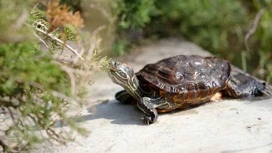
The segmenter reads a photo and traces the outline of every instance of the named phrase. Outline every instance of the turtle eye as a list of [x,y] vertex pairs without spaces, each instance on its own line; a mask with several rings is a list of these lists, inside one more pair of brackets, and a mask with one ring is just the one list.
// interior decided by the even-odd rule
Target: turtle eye
[[122,72],[124,71],[119,70],[119,72],[117,73],[119,73],[121,77],[126,78],[127,77],[126,73]]

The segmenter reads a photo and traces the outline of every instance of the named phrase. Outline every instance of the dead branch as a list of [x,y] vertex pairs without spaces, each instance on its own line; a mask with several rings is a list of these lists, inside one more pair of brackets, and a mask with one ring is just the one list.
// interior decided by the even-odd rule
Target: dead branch
[[49,49],[49,47],[46,43],[40,36],[35,33],[34,34],[34,35],[37,39],[38,37],[39,42],[40,40],[44,46],[48,49]]
[[36,27],[35,30],[51,38],[51,39],[56,41],[64,46],[70,50],[82,60],[84,60],[84,59],[77,51],[77,50],[68,45],[61,40],[54,36],[53,34],[49,33],[46,32],[41,29]]
[[[95,44],[90,43],[90,45],[88,53],[86,57],[87,60],[90,60],[92,56],[93,51],[94,51],[97,46],[94,45],[99,44],[100,44],[100,39],[98,43],[93,43]],[[90,42],[96,42],[97,40],[95,38],[99,32],[103,30],[103,28],[104,30],[106,26],[104,25],[102,26],[101,26],[94,31],[90,39]]]
[[252,25],[250,29],[247,33],[244,39],[244,43],[247,51],[249,51],[249,46],[248,42],[250,38],[256,31],[259,24],[261,18],[265,10],[263,9],[261,9],[257,14]]

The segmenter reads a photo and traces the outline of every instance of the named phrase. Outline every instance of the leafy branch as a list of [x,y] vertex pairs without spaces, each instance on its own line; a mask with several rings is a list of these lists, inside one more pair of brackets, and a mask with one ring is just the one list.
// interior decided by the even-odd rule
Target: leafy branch
[[[91,81],[91,77],[94,72],[103,68],[107,62],[107,58],[99,56],[101,39],[97,35],[105,26],[101,26],[89,36],[84,35],[81,29],[84,23],[79,12],[72,13],[68,6],[59,4],[57,0],[52,0],[46,5],[45,10],[40,10],[42,3],[37,4],[31,9],[30,13],[24,13],[17,18],[13,25],[6,31],[11,31],[16,27],[21,32],[20,28],[25,29],[30,29],[35,39],[28,39],[27,41],[12,41],[9,43],[0,44],[0,115],[1,122],[0,131],[0,144],[3,152],[16,152],[31,149],[34,144],[44,141],[44,140],[53,141],[63,144],[74,139],[72,133],[76,132],[84,136],[88,131],[75,124],[75,122],[69,118],[72,114],[67,112],[71,106],[79,107],[85,104],[84,94],[85,92],[84,87],[86,83]],[[56,124],[60,122],[66,125],[71,126],[70,130],[61,128],[56,130]],[[14,0],[10,2],[15,4],[18,3]],[[34,0],[28,3],[33,4]]]

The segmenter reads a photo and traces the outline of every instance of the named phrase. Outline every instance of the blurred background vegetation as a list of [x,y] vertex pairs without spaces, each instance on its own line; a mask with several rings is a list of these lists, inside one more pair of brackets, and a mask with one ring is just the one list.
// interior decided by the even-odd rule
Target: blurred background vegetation
[[272,37],[272,0],[201,0],[173,0],[169,1],[165,0],[122,0],[120,5],[118,15],[116,22],[117,30],[117,39],[115,40],[114,51],[117,55],[123,54],[132,46],[145,40],[173,36],[178,37],[182,36],[189,40],[194,42],[217,56],[224,58],[243,69],[271,83],[272,75],[271,71],[272,65],[272,58],[271,60],[272,47],[271,43]]
[[[272,45],[270,45],[272,34],[272,8],[272,0],[201,0],[203,1],[195,0],[121,0],[108,1],[106,0],[88,0],[88,2],[81,2],[82,10],[87,14],[93,13],[95,15],[85,16],[88,18],[97,17],[100,24],[106,24],[108,28],[104,32],[103,36],[106,43],[104,49],[107,50],[107,54],[118,56],[125,54],[137,45],[167,37],[182,37],[199,45],[203,48],[219,57],[227,59],[233,64],[254,75],[271,83],[272,75],[271,71],[272,67],[271,52]],[[100,11],[90,11],[90,8],[95,8]]]
[[[0,99],[1,115],[10,116],[1,123],[8,122],[7,126],[1,126],[0,143],[4,151],[28,150],[34,143],[49,139],[62,143],[71,140],[70,132],[53,130],[57,121],[62,120],[64,125],[70,125],[75,132],[85,135],[86,131],[78,126],[68,118],[65,106],[72,103],[84,101],[84,96],[86,92],[83,87],[85,83],[90,81],[90,75],[101,68],[106,63],[106,58],[99,58],[98,51],[105,50],[101,55],[122,56],[138,45],[168,37],[181,37],[194,42],[217,56],[227,59],[233,64],[258,77],[271,83],[272,77],[272,23],[272,0],[150,0],[37,0],[20,1],[0,1]],[[33,128],[34,124],[36,129],[45,131],[48,135],[40,134],[34,135]],[[47,2],[56,2],[50,8]],[[71,41],[76,45],[76,49],[70,46]],[[95,36],[99,33],[104,41]],[[62,52],[68,48],[68,53]]]

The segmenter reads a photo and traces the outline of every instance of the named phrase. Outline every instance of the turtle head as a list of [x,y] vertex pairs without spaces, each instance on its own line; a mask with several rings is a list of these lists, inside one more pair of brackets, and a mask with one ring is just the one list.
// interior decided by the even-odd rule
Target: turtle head
[[122,86],[127,86],[133,77],[135,77],[135,74],[133,69],[127,65],[126,64],[115,61],[111,61],[109,64],[109,75],[113,82]]
[[109,64],[109,71],[108,73],[113,82],[119,85],[120,85],[128,91],[131,95],[135,94],[138,90],[139,83],[137,78],[135,74],[133,69],[127,65],[126,64],[115,61],[111,61]]

